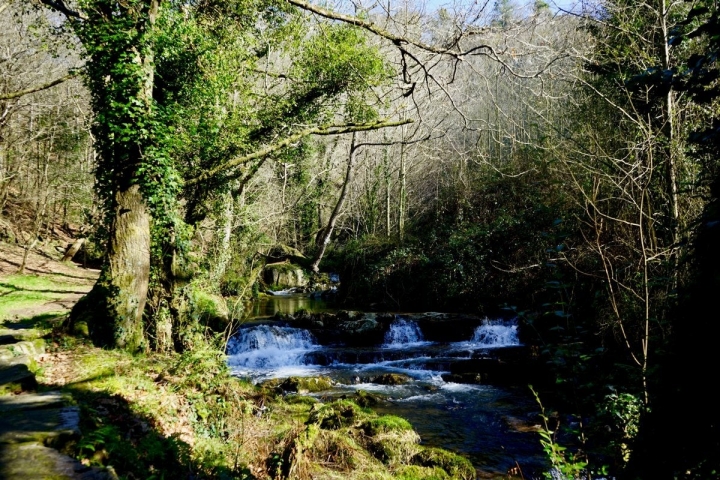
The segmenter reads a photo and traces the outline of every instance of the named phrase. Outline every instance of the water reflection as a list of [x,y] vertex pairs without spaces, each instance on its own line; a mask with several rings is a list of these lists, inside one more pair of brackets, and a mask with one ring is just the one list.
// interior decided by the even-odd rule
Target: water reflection
[[271,317],[277,314],[293,314],[297,311],[303,309],[309,312],[333,312],[332,302],[318,298],[312,298],[303,294],[290,294],[292,295],[264,296],[253,301],[249,304],[247,312],[247,318],[254,318]]

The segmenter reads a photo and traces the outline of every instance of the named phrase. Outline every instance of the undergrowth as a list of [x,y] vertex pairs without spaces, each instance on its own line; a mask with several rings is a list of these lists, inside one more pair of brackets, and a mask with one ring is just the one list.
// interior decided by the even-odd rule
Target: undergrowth
[[[57,364],[39,379],[48,388],[58,388],[52,383],[64,374],[64,390],[71,393],[81,410],[82,438],[67,447],[67,451],[88,466],[112,466],[121,478],[306,479],[474,479],[475,471],[467,460],[452,453],[419,445],[419,437],[405,419],[393,416],[380,416],[349,398],[323,403],[314,398],[300,395],[282,395],[272,386],[260,387],[233,377],[230,373],[224,356],[214,340],[194,341],[194,348],[182,354],[152,354],[132,355],[124,352],[98,349],[72,337],[56,338],[54,355],[67,358],[68,365]],[[364,404],[362,393],[356,400]]]

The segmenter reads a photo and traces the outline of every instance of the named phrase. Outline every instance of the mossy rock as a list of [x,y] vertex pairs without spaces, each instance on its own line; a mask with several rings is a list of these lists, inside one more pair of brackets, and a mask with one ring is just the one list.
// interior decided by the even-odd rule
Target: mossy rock
[[412,463],[412,460],[418,452],[420,439],[419,435],[412,429],[397,428],[380,433],[377,433],[368,440],[368,450],[379,460],[388,465],[406,465]]
[[372,382],[377,384],[386,385],[403,385],[408,383],[412,381],[412,378],[406,375],[394,373],[386,373],[373,378]]
[[322,375],[317,377],[291,377],[284,379],[273,379],[265,381],[261,384],[263,388],[278,391],[278,393],[298,393],[300,394],[313,393],[330,390],[333,386],[333,381],[328,377]]
[[298,392],[301,393],[313,393],[325,391],[332,389],[334,382],[328,376],[319,376],[315,377],[299,377]]
[[222,331],[226,326],[229,319],[229,314],[226,303],[222,297],[207,292],[197,288],[192,288],[189,295],[191,300],[191,315],[207,326],[216,331]]
[[350,400],[337,400],[337,401],[327,404],[313,406],[307,424],[317,424],[322,428],[328,430],[336,430],[345,427],[355,426],[360,424],[372,414]]
[[425,467],[438,467],[448,473],[452,478],[456,478],[464,480],[472,480],[476,478],[476,471],[471,462],[467,459],[454,453],[438,448],[426,448],[416,454],[412,459],[413,464]]
[[382,403],[383,399],[379,396],[374,394],[369,393],[363,390],[358,390],[355,395],[353,401],[362,407],[372,407]]
[[299,287],[303,287],[307,285],[309,280],[302,267],[291,263],[275,263],[266,265],[264,270],[263,277],[266,284],[275,288]]
[[412,425],[405,419],[394,415],[383,415],[369,420],[363,424],[363,429],[367,435],[374,436],[395,431],[405,431],[413,429]]
[[451,480],[451,478],[445,471],[438,467],[423,467],[414,465],[401,468],[395,477],[398,480]]

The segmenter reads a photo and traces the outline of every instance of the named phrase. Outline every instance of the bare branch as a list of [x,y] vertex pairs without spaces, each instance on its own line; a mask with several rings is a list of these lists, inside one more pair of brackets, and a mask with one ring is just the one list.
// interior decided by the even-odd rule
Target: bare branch
[[42,85],[6,94],[0,94],[0,100],[9,100],[13,99],[29,94],[48,89],[56,85],[60,84],[77,76],[78,72],[72,72],[62,77]]
[[40,0],[40,2],[59,12],[72,19],[85,20],[85,17],[79,12],[72,10],[66,6],[63,0]]
[[286,147],[310,135],[334,135],[357,132],[375,130],[383,128],[399,126],[414,122],[408,118],[407,120],[397,121],[381,120],[374,122],[358,124],[349,123],[311,127],[289,136],[281,141],[268,146],[258,151],[243,156],[237,157],[223,164],[211,169],[196,177],[185,182],[185,186],[191,186],[209,179],[223,171],[230,169],[257,159],[265,157]]
[[373,33],[390,41],[397,46],[404,44],[409,44],[432,53],[448,55],[458,58],[462,53],[445,48],[438,48],[431,45],[404,37],[395,35],[388,31],[379,27],[373,23],[361,19],[353,16],[337,13],[301,0],[286,0],[287,2],[304,10],[312,12],[328,19],[337,20],[363,28]]

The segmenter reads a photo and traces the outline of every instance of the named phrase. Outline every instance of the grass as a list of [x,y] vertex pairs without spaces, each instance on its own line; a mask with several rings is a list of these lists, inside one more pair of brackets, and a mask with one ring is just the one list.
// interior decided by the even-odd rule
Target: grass
[[[466,478],[468,462],[454,454],[425,449],[409,423],[400,417],[379,416],[366,406],[372,403],[370,395],[360,392],[355,398],[323,403],[314,398],[297,395],[283,396],[278,388],[262,388],[232,377],[217,342],[204,337],[192,340],[193,349],[181,354],[146,353],[133,355],[123,351],[98,349],[83,339],[55,331],[47,345],[48,353],[37,373],[40,390],[61,390],[71,395],[81,412],[81,438],[64,446],[65,451],[86,465],[110,467],[122,478],[153,478],[270,479],[291,478],[299,480],[320,479],[367,480]],[[49,276],[14,275],[0,280],[0,318],[15,310],[36,306],[65,296],[79,288]],[[295,379],[299,391],[330,387],[330,379]],[[43,314],[31,321],[21,320],[12,325],[30,324],[49,315]]]
[[61,276],[41,276],[22,274],[16,274],[0,278],[0,321],[10,318],[10,312],[39,305],[66,297],[70,294],[79,291],[79,285],[63,282]]

